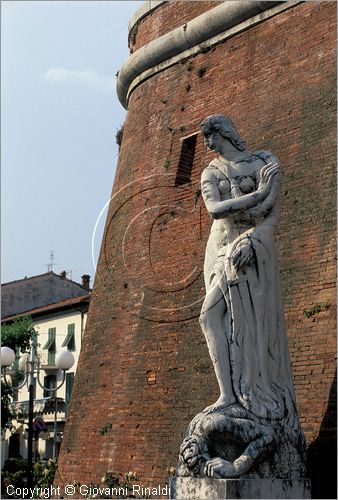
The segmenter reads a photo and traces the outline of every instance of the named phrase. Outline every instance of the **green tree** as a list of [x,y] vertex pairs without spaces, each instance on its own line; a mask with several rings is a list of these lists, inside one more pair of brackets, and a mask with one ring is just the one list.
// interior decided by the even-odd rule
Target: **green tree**
[[[29,352],[32,338],[36,333],[30,315],[15,319],[12,323],[2,325],[2,345],[9,347],[14,350],[17,354]],[[2,429],[11,428],[12,424],[11,425],[12,420],[15,416],[10,408],[10,404],[13,397],[13,389],[5,384],[2,379],[1,384],[1,425]],[[22,379],[22,375],[17,368],[12,377],[12,381],[13,385],[17,385]]]

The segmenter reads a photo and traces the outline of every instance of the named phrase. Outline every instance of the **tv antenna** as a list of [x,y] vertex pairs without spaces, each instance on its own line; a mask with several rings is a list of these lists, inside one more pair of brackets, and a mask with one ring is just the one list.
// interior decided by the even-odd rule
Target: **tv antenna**
[[47,265],[46,263],[48,270],[48,272],[53,272],[53,265],[55,264],[54,259],[54,250],[50,250],[50,261]]

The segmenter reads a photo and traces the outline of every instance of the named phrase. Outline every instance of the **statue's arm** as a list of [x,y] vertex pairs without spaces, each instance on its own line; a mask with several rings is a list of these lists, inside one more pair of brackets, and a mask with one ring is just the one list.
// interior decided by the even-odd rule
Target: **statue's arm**
[[262,435],[250,443],[240,456],[232,462],[230,462],[220,457],[216,457],[206,461],[205,468],[205,474],[210,477],[217,478],[227,478],[240,477],[251,469],[255,464],[263,459],[271,453],[276,447],[276,437],[268,433]]
[[271,426],[267,425],[262,425],[246,419],[225,419],[222,424],[218,423],[218,432],[224,432],[232,436],[232,438],[247,445],[241,455],[232,462],[227,461],[219,457],[213,458],[206,462],[205,472],[207,476],[216,478],[239,477],[245,473],[256,463],[271,453],[276,446],[277,440],[276,436]]
[[[281,179],[281,170],[279,161],[277,157],[271,154],[270,154],[267,159],[274,164],[278,165],[278,173],[272,177],[270,190],[265,199],[253,207],[248,209],[246,213],[255,219],[264,218],[261,222],[254,227],[250,235],[245,239],[240,239],[239,243],[235,247],[232,256],[233,265],[234,265],[237,271],[252,260],[254,253],[252,241],[256,239],[260,240],[260,235],[262,232],[268,234],[273,235],[275,232],[279,222],[279,211],[278,197],[280,189]],[[257,176],[259,177],[259,172]]]
[[257,190],[251,193],[242,196],[221,201],[219,191],[217,185],[217,178],[210,168],[206,168],[202,174],[201,185],[202,195],[208,212],[215,218],[225,217],[230,213],[245,210],[254,206],[265,198],[268,194],[270,190],[273,177],[279,172],[279,165],[269,164],[263,167],[261,173],[261,179]]
[[203,172],[201,178],[201,193],[206,207],[209,213],[212,214],[213,207],[220,202],[220,194],[217,183],[217,178],[212,168],[213,167],[207,167]]
[[254,440],[250,443],[240,456],[233,463],[235,469],[239,476],[245,473],[257,462],[261,460],[270,454],[276,447],[277,443],[277,439],[275,434],[272,429],[273,428],[267,428],[263,429],[260,435],[258,434]]
[[[268,194],[265,199],[253,207],[248,209],[248,213],[253,217],[264,217],[271,212],[274,207],[276,206],[282,178],[281,171],[281,166],[278,158],[274,155],[270,154],[267,158],[268,161],[278,165],[279,168],[278,175],[274,175],[271,181],[271,188]],[[278,218],[274,217],[268,222],[273,223],[272,219],[276,219],[276,226],[278,222]]]

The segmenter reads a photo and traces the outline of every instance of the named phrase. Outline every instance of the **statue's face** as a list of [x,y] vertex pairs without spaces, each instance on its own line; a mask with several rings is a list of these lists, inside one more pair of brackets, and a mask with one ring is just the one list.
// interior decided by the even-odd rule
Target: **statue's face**
[[213,151],[219,153],[222,151],[222,147],[224,144],[224,138],[218,131],[210,129],[212,130],[206,130],[204,134],[204,144],[208,147]]

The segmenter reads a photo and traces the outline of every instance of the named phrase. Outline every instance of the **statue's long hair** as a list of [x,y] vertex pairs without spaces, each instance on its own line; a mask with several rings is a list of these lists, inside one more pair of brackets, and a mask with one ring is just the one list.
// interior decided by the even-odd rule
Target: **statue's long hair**
[[234,147],[240,151],[246,150],[246,144],[242,137],[239,134],[233,122],[230,118],[225,116],[221,114],[216,114],[208,117],[201,122],[201,129],[204,134],[209,133],[215,131],[219,132],[223,137],[231,142]]

